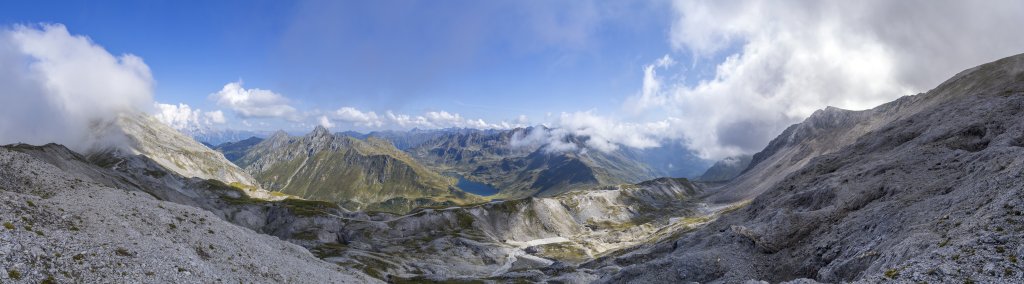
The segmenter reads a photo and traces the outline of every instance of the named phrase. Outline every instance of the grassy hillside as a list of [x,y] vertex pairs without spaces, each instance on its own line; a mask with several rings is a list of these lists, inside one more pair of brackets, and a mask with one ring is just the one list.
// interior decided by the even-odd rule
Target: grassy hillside
[[421,165],[386,141],[374,138],[362,140],[346,136],[338,136],[327,133],[325,129],[320,128],[303,137],[290,137],[276,135],[254,146],[239,162],[266,188],[308,199],[335,202],[350,210],[375,210],[402,213],[419,206],[431,206],[452,205],[484,201],[480,197],[465,193],[455,187],[456,179],[442,175]]

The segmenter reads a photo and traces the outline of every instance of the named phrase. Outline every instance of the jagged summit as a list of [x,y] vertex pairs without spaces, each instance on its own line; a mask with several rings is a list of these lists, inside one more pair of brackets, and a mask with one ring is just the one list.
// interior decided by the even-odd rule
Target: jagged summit
[[333,136],[333,135],[328,129],[323,126],[319,125],[317,125],[313,130],[313,131],[308,134],[307,133],[307,137],[322,137]]
[[273,134],[266,139],[285,139],[289,138],[289,134],[286,132],[282,130],[278,130],[274,132],[273,133]]
[[753,199],[748,207],[724,216],[707,226],[644,253],[643,262],[622,262],[628,266],[603,282],[693,281],[706,282],[739,282],[755,279],[779,282],[805,278],[826,282],[952,282],[1015,283],[1023,281],[1016,259],[1024,246],[1023,219],[1019,213],[1024,204],[1024,116],[1024,55],[1016,55],[963,71],[927,93],[908,96],[866,111],[823,110],[785,131],[756,157],[759,161],[731,183],[713,190],[708,200],[721,201]]

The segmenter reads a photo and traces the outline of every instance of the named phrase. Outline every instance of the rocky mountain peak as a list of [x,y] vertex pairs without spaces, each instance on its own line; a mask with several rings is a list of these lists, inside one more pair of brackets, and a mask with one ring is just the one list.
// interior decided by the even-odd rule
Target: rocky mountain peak
[[215,151],[174,129],[160,122],[153,117],[144,113],[125,113],[119,116],[116,125],[112,126],[125,134],[131,149],[123,154],[128,155],[141,154],[172,171],[186,177],[196,177],[206,179],[214,179],[227,183],[238,183],[246,185],[254,185],[258,184],[251,176],[226,159],[221,153]]
[[313,137],[319,137],[332,136],[331,132],[323,126],[317,125],[312,132],[308,134],[308,136]]
[[278,130],[275,132],[270,136],[269,136],[267,140],[275,140],[286,139],[290,136],[287,133],[282,130]]

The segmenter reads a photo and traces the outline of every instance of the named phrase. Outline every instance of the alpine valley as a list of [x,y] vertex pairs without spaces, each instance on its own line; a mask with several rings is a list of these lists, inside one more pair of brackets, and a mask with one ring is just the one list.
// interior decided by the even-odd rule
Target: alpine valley
[[828,107],[787,128],[758,153],[707,162],[679,142],[646,148],[594,149],[587,135],[563,135],[558,141],[572,150],[556,150],[545,140],[529,139],[558,129],[539,126],[502,130],[450,129],[333,133],[321,125],[300,136],[279,131],[266,136],[236,137],[211,148],[141,112],[122,113],[115,119],[93,125],[93,133],[124,142],[77,153],[60,144],[0,146],[0,255],[10,281],[56,283],[141,282],[430,283],[510,282],[587,283],[815,283],[819,282],[976,283],[1024,283],[1024,276],[1024,178],[1024,54],[966,69],[928,92],[906,96],[867,110],[853,111]]

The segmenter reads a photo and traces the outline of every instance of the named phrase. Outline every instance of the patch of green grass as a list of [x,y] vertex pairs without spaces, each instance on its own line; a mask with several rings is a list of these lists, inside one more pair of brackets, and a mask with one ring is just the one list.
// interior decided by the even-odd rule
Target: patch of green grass
[[897,269],[890,269],[886,271],[885,270],[884,275],[885,277],[891,279],[895,279],[899,277],[899,270]]
[[938,243],[939,248],[940,247],[944,247],[948,245],[951,239],[947,238]]
[[8,277],[15,280],[20,280],[21,278],[21,273],[18,271],[14,269],[10,269],[9,271],[8,269]]
[[291,196],[287,194],[279,191],[271,191],[268,193],[272,196],[277,197],[284,197]]
[[475,221],[474,217],[469,213],[464,211],[460,210],[456,212],[456,216],[457,222],[460,228],[468,228],[472,227],[472,226]]
[[306,200],[289,198],[281,201],[284,206],[292,211],[295,215],[299,216],[308,217],[321,216],[327,213],[338,209],[338,206],[334,203],[322,201]]
[[563,243],[556,243],[543,245],[539,247],[541,251],[536,255],[546,258],[577,263],[585,261],[590,259],[590,255],[581,247],[572,243],[565,242]]
[[84,255],[82,254],[77,254],[71,258],[74,260],[77,261],[82,261],[84,259]]
[[310,251],[316,256],[321,259],[333,256],[337,256],[341,254],[345,250],[349,248],[346,245],[338,243],[325,243],[311,249]]
[[11,230],[15,230],[16,228],[12,223],[8,222],[4,222],[3,225],[6,229]]
[[29,200],[26,200],[27,205],[31,207],[36,207],[36,203],[35,205],[32,201]]
[[265,204],[269,202],[269,201],[253,198],[248,197],[243,194],[240,198],[236,198],[224,195],[220,196],[220,199],[231,205],[256,205]]

